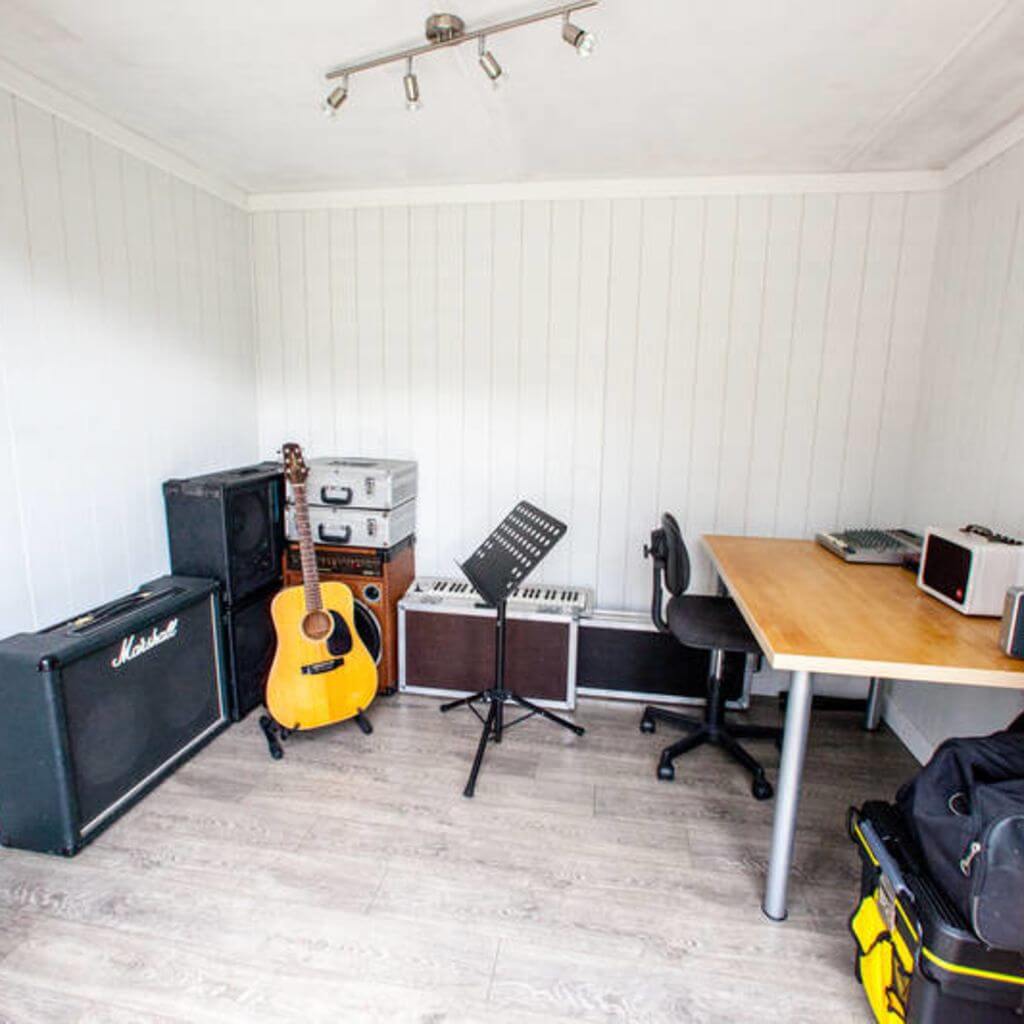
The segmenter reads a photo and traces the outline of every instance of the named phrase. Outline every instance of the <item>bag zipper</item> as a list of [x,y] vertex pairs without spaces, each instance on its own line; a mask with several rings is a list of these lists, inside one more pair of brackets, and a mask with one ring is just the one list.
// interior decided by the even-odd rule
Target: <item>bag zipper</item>
[[959,861],[960,870],[965,877],[970,878],[972,864],[974,860],[982,850],[982,844],[976,840],[971,842],[966,853]]

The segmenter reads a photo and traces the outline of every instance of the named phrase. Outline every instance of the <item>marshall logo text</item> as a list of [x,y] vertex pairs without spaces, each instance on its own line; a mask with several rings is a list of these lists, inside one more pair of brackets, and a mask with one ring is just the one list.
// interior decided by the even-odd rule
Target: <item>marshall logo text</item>
[[155,625],[149,634],[136,638],[135,634],[130,635],[122,640],[118,655],[111,660],[112,667],[116,669],[158,646],[176,637],[178,629],[178,618],[173,618],[160,630]]

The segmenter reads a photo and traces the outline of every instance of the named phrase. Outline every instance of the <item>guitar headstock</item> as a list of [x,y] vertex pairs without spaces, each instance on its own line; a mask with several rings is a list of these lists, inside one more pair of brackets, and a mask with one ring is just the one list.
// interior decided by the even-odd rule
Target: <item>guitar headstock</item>
[[309,474],[308,466],[305,462],[301,446],[297,443],[289,442],[282,445],[282,453],[284,465],[284,473],[288,483],[294,486],[304,484]]

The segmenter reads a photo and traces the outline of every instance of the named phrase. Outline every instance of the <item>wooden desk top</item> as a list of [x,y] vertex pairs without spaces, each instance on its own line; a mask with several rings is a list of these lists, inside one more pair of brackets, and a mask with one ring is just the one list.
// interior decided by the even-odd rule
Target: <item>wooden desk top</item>
[[964,616],[919,590],[913,575],[900,567],[847,564],[812,541],[757,538],[715,535],[703,539],[718,572],[758,640],[770,664],[776,669],[976,685],[1004,686],[1024,689],[1024,661],[1007,657],[998,646],[999,619]]

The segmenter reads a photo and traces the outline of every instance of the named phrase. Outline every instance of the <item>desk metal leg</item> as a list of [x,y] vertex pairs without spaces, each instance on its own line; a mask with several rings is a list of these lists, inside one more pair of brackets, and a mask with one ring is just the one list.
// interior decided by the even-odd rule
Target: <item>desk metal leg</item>
[[881,699],[883,695],[884,681],[877,677],[870,677],[864,723],[864,730],[871,732],[876,731],[879,727],[881,719]]
[[792,857],[802,776],[813,695],[813,687],[810,673],[806,671],[793,671],[787,705],[784,737],[777,789],[771,848],[763,907],[765,913],[771,920],[782,921],[787,917],[787,893],[789,873]]

